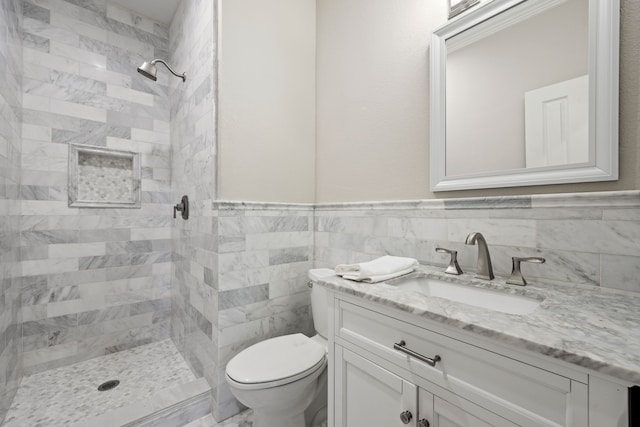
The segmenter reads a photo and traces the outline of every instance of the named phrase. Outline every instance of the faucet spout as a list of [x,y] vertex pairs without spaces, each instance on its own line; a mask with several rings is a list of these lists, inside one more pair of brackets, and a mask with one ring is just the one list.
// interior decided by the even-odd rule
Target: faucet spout
[[484,279],[491,280],[495,277],[493,272],[490,254],[487,243],[483,235],[479,232],[472,232],[467,237],[465,243],[467,245],[478,245],[478,255],[476,273],[476,277]]

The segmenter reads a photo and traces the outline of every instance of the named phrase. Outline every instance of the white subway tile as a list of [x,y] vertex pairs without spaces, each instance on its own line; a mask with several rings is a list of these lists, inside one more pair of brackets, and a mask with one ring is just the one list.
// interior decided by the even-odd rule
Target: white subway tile
[[84,49],[75,47],[52,41],[50,44],[50,53],[57,56],[69,58],[79,63],[84,63],[99,67],[106,68],[106,56],[88,51]]
[[167,134],[150,131],[142,129],[132,128],[131,133],[131,138],[135,140],[150,142],[167,145],[171,144],[170,143],[170,136]]
[[73,257],[96,256],[106,255],[106,249],[104,241],[97,243],[54,244],[48,245],[48,254],[49,258],[66,258]]
[[51,109],[58,114],[70,116],[83,119],[96,121],[106,123],[107,114],[106,110],[74,103],[52,99],[51,100]]
[[52,9],[50,16],[50,22],[52,26],[68,30],[81,35],[86,36],[99,41],[106,42],[107,40],[107,33],[106,29],[91,25],[82,21],[74,19],[66,15],[59,13]]
[[52,132],[50,127],[34,125],[23,123],[22,126],[22,135],[23,139],[28,139],[32,140],[50,142]]
[[74,74],[78,74],[79,66],[77,62],[68,58],[50,54],[25,47],[23,50],[23,61],[26,63],[30,63],[44,66],[50,69],[57,70]]
[[50,112],[50,98],[42,96],[33,95],[28,93],[23,93],[23,108],[37,111]]
[[144,240],[167,239],[171,239],[171,228],[167,227],[162,227],[160,228],[135,228],[131,229],[131,240]]
[[[110,84],[107,84],[107,96],[114,98],[121,99],[132,102],[141,104],[152,107],[154,104],[153,95],[143,92],[123,87]],[[139,138],[132,137],[134,140]]]

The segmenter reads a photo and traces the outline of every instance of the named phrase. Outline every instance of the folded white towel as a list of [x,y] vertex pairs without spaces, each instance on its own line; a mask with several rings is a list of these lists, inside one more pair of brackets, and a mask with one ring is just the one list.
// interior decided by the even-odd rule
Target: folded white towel
[[410,273],[418,266],[417,260],[412,258],[389,256],[384,256],[368,262],[352,264],[341,264],[335,267],[336,274],[346,279],[366,282],[371,283],[379,282]]

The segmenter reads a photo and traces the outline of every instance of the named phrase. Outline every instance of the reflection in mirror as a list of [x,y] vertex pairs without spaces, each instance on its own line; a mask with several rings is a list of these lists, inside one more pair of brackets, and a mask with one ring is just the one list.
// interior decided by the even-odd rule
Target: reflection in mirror
[[432,191],[612,180],[617,179],[617,128],[619,0],[493,0],[457,18],[433,33],[431,48],[431,100],[430,176]]
[[[576,163],[588,161],[589,140],[588,133],[588,90],[588,4],[587,0],[570,0],[525,18],[513,16],[516,11],[510,9],[459,34],[447,41],[446,108],[446,176],[563,164],[569,161]],[[576,79],[580,80],[580,84],[568,84]],[[501,126],[493,125],[498,117]],[[574,126],[569,126],[569,121],[575,122]]]

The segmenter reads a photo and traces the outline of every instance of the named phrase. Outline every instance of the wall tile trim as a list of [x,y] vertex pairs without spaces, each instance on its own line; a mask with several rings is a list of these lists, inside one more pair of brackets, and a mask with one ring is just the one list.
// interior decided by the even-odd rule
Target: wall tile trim
[[[634,190],[627,191],[569,193],[534,195],[459,198],[387,201],[350,202],[338,203],[320,203],[312,205],[315,210],[334,210],[338,209],[347,210],[378,209],[408,210],[419,209],[497,209],[558,207],[640,207],[640,191]],[[238,204],[247,202],[224,202]]]

